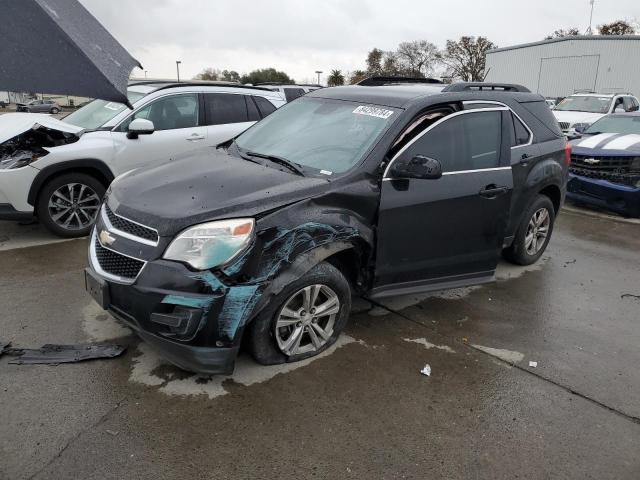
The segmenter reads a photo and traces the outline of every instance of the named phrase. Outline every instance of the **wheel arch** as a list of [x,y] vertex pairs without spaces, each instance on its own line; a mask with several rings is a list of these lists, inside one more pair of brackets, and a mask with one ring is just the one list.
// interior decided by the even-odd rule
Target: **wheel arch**
[[547,196],[551,201],[554,207],[554,213],[557,215],[560,209],[562,201],[562,192],[559,186],[555,184],[550,184],[540,189],[538,193],[542,195]]
[[62,162],[50,165],[42,169],[36,176],[30,188],[27,199],[28,203],[36,208],[39,194],[45,184],[52,179],[61,175],[71,173],[82,173],[90,175],[94,177],[103,184],[106,189],[113,180],[114,175],[110,168],[101,160],[95,159],[80,159]]

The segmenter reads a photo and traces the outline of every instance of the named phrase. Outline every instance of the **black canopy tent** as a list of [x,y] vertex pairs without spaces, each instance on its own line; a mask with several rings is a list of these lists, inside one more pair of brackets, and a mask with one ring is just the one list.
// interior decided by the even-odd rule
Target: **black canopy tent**
[[143,68],[77,0],[0,0],[0,11],[3,17],[3,23],[0,27],[0,90],[24,92],[41,92],[97,98],[126,104],[131,107],[126,95],[129,76],[135,66]]

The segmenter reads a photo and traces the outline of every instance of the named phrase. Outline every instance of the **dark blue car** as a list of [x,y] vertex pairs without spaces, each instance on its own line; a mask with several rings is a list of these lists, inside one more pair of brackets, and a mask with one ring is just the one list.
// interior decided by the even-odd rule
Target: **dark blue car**
[[629,217],[640,217],[640,112],[608,115],[597,121],[584,131],[582,137],[571,142],[572,153],[567,190],[567,198],[582,203],[604,208]]

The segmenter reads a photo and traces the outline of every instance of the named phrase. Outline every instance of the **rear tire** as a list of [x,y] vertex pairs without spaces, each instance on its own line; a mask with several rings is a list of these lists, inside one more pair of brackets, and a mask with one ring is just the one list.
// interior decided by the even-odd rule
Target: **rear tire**
[[54,178],[45,183],[39,194],[36,210],[39,221],[51,232],[59,237],[70,238],[80,237],[88,235],[96,219],[106,189],[104,185],[94,177],[81,173],[69,173]]
[[503,250],[503,256],[509,261],[516,264],[525,266],[535,263],[545,251],[550,240],[554,225],[555,219],[555,212],[553,204],[547,196],[538,194],[527,210],[517,231],[513,242],[511,246]]
[[[248,327],[247,344],[252,355],[257,362],[264,365],[281,364],[287,362],[293,362],[318,355],[335,343],[347,323],[351,307],[351,290],[348,282],[342,273],[331,264],[324,262],[316,266],[300,278],[283,289],[269,304]],[[309,296],[305,298],[305,291]],[[323,311],[329,314],[322,315]]]

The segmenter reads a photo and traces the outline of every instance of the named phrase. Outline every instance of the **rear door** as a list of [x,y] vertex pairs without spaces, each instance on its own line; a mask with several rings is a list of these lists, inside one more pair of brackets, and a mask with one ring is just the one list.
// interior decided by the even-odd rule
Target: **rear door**
[[257,115],[257,111],[251,98],[242,94],[230,93],[219,93],[203,93],[205,108],[205,122],[207,126],[208,144],[213,147],[217,145],[233,138],[248,128],[259,119]]
[[513,183],[510,164],[510,136],[507,128],[513,128],[510,119],[510,112],[505,106],[475,110],[465,110],[448,116],[433,124],[397,153],[390,165],[397,159],[422,155],[439,160],[443,169],[442,177],[434,180],[422,179],[392,178],[390,166],[383,179],[379,216],[374,296],[395,293],[405,293],[478,282],[482,278],[491,279],[497,264],[508,217]]

